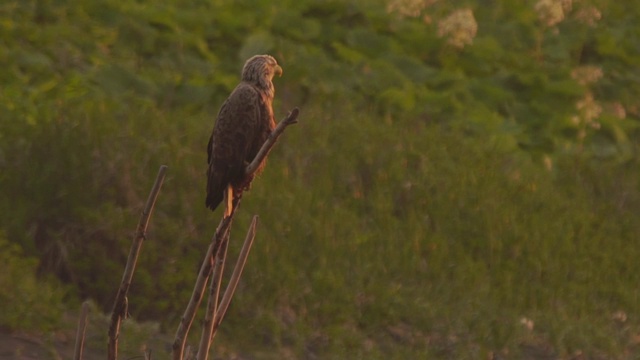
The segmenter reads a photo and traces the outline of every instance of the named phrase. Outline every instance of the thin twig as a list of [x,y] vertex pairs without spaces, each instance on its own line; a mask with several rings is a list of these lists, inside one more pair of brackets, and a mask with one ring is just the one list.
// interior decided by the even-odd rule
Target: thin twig
[[82,358],[84,346],[85,337],[85,333],[88,320],[89,305],[88,301],[84,301],[82,305],[79,319],[78,324],[76,336],[76,340],[74,352],[74,360],[81,360]]
[[161,165],[154,184],[148,198],[140,218],[132,245],[129,253],[127,262],[120,286],[117,293],[112,310],[111,321],[108,333],[109,338],[107,360],[117,360],[117,355],[118,339],[121,320],[127,316],[127,296],[132,280],[138,257],[142,244],[146,237],[146,230],[159,192],[165,177],[167,166]]
[[278,138],[284,131],[287,126],[297,123],[297,118],[299,114],[299,110],[297,107],[290,111],[286,118],[281,121],[271,133],[265,142],[252,162],[246,167],[245,172],[246,175],[252,175],[257,169],[263,161],[267,156],[274,145]]
[[217,257],[213,272],[208,301],[204,319],[202,333],[196,359],[201,360],[207,360],[211,343],[215,316],[218,309],[219,297],[223,271],[225,264],[229,240],[229,232],[227,232],[227,236],[224,237],[221,247]]
[[258,219],[258,215],[254,215],[236,264],[222,299],[220,303],[215,317],[214,328],[212,336],[213,336],[225,315],[235,291],[240,278],[246,263],[247,258],[255,237]]
[[207,281],[212,272],[215,259],[222,244],[222,240],[228,235],[229,228],[241,199],[236,198],[230,216],[223,217],[213,237],[203,261],[189,302],[178,327],[172,347],[172,360],[182,360],[188,332],[192,324],[196,311],[202,300]]

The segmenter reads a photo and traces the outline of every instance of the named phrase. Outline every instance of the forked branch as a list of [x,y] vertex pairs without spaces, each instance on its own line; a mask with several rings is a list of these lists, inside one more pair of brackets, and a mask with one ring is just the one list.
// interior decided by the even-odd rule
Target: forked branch
[[177,360],[182,360],[186,343],[187,336],[194,319],[197,309],[201,302],[207,282],[211,273],[220,248],[225,238],[229,236],[229,228],[231,224],[237,208],[241,199],[237,197],[234,201],[230,216],[223,216],[219,225],[209,246],[201,267],[189,302],[178,327],[172,347],[172,359]]
[[222,244],[217,256],[213,271],[207,305],[205,313],[205,317],[202,326],[202,332],[196,360],[206,359],[208,356],[212,335],[215,316],[219,305],[220,291],[226,258],[229,240],[229,236],[226,236],[223,240]]
[[[196,311],[201,302],[207,282],[211,274],[223,242],[229,235],[229,228],[238,206],[242,197],[241,192],[233,200],[233,204],[230,216],[223,216],[205,256],[198,275],[191,298],[184,313],[177,330],[172,348],[172,360],[182,360],[187,337],[189,331],[194,319]],[[245,170],[246,177],[253,175],[269,153],[279,137],[284,131],[287,126],[297,123],[297,118],[299,114],[299,108],[294,108],[276,127],[269,136],[254,159]],[[219,324],[219,319],[213,318],[214,334],[216,327],[216,320]],[[233,292],[232,290],[227,301],[227,307]],[[222,308],[218,306],[217,315]],[[255,228],[253,231],[255,236]]]
[[[256,228],[258,220],[258,216],[254,215],[232,274],[223,296],[222,300],[218,304],[218,296],[219,292],[214,288],[219,288],[219,283],[220,279],[213,278],[213,282],[218,281],[218,284],[213,283],[205,316],[205,322],[203,326],[203,331],[196,360],[207,360],[211,343],[222,320],[228,308],[246,263],[250,249],[253,243],[256,233]],[[224,262],[223,260],[220,268],[215,269],[221,273]],[[226,248],[229,240],[227,237],[223,246]]]
[[256,234],[256,229],[258,220],[258,216],[254,215],[236,264],[222,299],[215,315],[214,327],[212,335],[212,338],[225,315],[237,287],[237,285],[244,269],[248,256]]

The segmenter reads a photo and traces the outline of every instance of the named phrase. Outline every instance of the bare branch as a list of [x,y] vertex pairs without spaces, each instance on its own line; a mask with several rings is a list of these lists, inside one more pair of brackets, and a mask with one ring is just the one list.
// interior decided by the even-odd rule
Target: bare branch
[[215,318],[214,328],[212,336],[214,335],[224,316],[227,310],[235,291],[243,270],[256,234],[256,229],[258,220],[258,216],[254,215],[235,267],[217,311]]
[[88,301],[84,301],[82,305],[79,319],[78,324],[76,336],[76,340],[74,352],[74,360],[81,360],[83,353],[85,336],[85,332],[88,320],[89,305]]
[[161,165],[154,184],[148,198],[140,218],[132,245],[129,253],[127,262],[120,286],[117,293],[112,310],[111,321],[108,333],[109,338],[107,360],[117,360],[118,335],[122,318],[126,318],[127,310],[127,296],[132,280],[138,257],[142,244],[146,237],[146,230],[159,192],[165,177],[167,166]]
[[203,328],[198,351],[196,359],[201,360],[207,360],[213,335],[213,331],[215,315],[217,313],[219,300],[220,288],[225,263],[229,240],[228,231],[227,235],[224,239],[217,257],[213,272],[208,301],[203,324]]
[[172,360],[182,360],[188,332],[192,324],[197,309],[201,302],[208,279],[212,272],[215,259],[221,247],[224,238],[228,236],[230,226],[241,198],[236,198],[230,216],[223,216],[223,217],[213,237],[202,264],[189,302],[178,327],[172,347]]
[[250,164],[246,167],[245,172],[246,175],[252,175],[258,168],[267,156],[274,145],[278,138],[284,131],[287,126],[297,123],[297,118],[299,114],[299,110],[297,107],[290,111],[286,118],[281,121],[272,132],[267,139],[254,159]]
[[[211,273],[223,243],[228,240],[229,228],[238,205],[242,197],[241,192],[234,197],[231,213],[227,216],[223,216],[205,256],[190,300],[177,330],[172,348],[172,360],[182,360],[188,332],[192,324],[196,311],[202,300],[204,289]],[[276,127],[269,136],[252,162],[246,168],[244,173],[248,176],[253,175],[267,156],[277,140],[287,126],[297,123],[299,108],[294,108]],[[238,281],[248,253],[248,248],[241,265],[239,268],[240,261],[234,270],[235,284],[231,287],[231,281],[213,319],[213,329],[209,338],[212,339],[222,318],[219,313],[225,313]],[[250,248],[255,232],[255,223],[257,219],[255,217],[250,229],[251,237],[248,247]],[[202,346],[210,347],[210,339],[208,345],[205,339],[205,344],[201,343],[198,355],[198,359],[202,354]],[[210,299],[209,303],[217,303],[218,294],[214,299]],[[247,239],[244,244],[247,246]]]

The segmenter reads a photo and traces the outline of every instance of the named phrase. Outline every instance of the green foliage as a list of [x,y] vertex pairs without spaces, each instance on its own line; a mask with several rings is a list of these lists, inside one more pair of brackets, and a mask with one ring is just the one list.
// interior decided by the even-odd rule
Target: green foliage
[[0,261],[3,265],[3,270],[0,274],[0,301],[3,305],[3,310],[0,314],[0,327],[12,330],[51,330],[60,324],[63,308],[63,300],[64,292],[55,279],[39,279],[36,275],[37,259],[25,257],[18,245],[7,242],[4,234],[0,233]]
[[[282,324],[291,331],[266,346],[274,346],[293,333],[300,334],[288,340],[303,349],[324,338],[327,354],[354,355],[345,349],[364,349],[369,341],[377,344],[367,356],[384,357],[389,335],[401,337],[397,341],[411,343],[416,351],[430,343],[436,357],[473,358],[480,354],[471,350],[480,344],[494,350],[518,351],[518,343],[532,339],[559,339],[555,349],[560,354],[579,350],[617,352],[629,340],[606,338],[615,324],[610,318],[618,309],[635,314],[637,289],[629,285],[640,280],[635,274],[637,252],[627,246],[631,233],[639,231],[632,212],[640,199],[633,191],[638,177],[614,166],[589,165],[574,157],[563,158],[551,173],[517,154],[507,153],[495,144],[421,122],[374,124],[366,114],[340,118],[336,112],[317,116],[308,115],[304,130],[314,134],[312,142],[290,134],[269,163],[270,168],[245,202],[259,203],[277,212],[259,211],[262,225],[245,278],[248,288],[240,293],[228,321],[239,327],[250,318],[260,324],[249,339],[264,337],[265,326],[270,334],[279,334]],[[251,304],[264,303],[275,310],[280,322],[268,321],[275,315]],[[519,322],[521,318],[534,319],[534,331],[527,331]],[[299,149],[310,149],[306,157],[300,158]],[[592,325],[577,325],[587,316]]]
[[[275,80],[277,116],[295,106],[301,107],[301,123],[289,129],[273,152],[266,170],[244,199],[232,235],[231,257],[253,213],[261,216],[257,242],[218,342],[257,353],[283,351],[273,357],[480,358],[496,352],[525,357],[529,347],[551,349],[552,357],[565,357],[578,351],[615,356],[633,351],[638,327],[638,252],[630,245],[640,232],[635,216],[640,210],[638,153],[639,36],[636,18],[640,5],[605,1],[578,1],[560,22],[549,26],[530,2],[438,2],[416,10],[412,1],[316,1],[160,2],[99,0],[75,5],[54,1],[5,1],[0,9],[0,212],[9,243],[1,246],[16,269],[34,269],[37,257],[41,268],[74,285],[79,295],[94,298],[103,309],[108,309],[121,274],[136,222],[158,166],[167,163],[169,172],[155,210],[129,297],[130,311],[139,319],[153,319],[171,331],[188,299],[198,267],[220,213],[210,214],[203,206],[206,143],[218,107],[237,82],[243,61],[254,53],[271,52],[284,67],[284,76]],[[451,20],[459,9],[472,9],[477,28]],[[27,296],[55,298],[57,292],[29,285],[25,282]],[[584,19],[595,7],[602,15],[593,25]],[[625,321],[611,319],[619,312],[630,315]],[[450,41],[474,33],[470,42]]]

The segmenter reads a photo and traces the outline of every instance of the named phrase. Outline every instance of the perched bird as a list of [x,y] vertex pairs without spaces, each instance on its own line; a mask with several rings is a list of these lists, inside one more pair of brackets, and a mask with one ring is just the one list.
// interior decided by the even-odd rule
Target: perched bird
[[[268,137],[275,127],[275,123],[272,106],[275,91],[272,81],[275,74],[282,76],[282,69],[273,57],[268,55],[256,55],[247,60],[242,70],[241,81],[223,104],[217,116],[213,131],[207,146],[208,159],[206,207],[214,211],[226,195],[226,216],[230,215],[233,193],[238,194],[249,188],[254,176],[245,176],[245,168],[254,158]],[[256,174],[264,168],[264,160]]]

